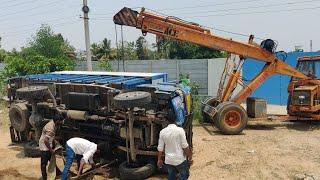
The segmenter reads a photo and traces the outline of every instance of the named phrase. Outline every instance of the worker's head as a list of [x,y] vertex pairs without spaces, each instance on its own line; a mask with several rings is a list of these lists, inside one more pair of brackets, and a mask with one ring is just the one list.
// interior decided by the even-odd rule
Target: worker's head
[[174,112],[173,111],[169,111],[167,115],[167,119],[170,124],[174,124],[176,121],[176,117]]
[[105,150],[106,146],[106,144],[104,143],[101,143],[97,144],[97,149],[95,153],[94,154],[95,158],[96,157],[102,156],[100,155],[103,154]]
[[106,146],[105,143],[99,143],[97,146],[97,151],[102,152],[103,152]]
[[58,113],[57,113],[53,116],[53,120],[55,124],[63,124],[64,120],[64,118],[62,114]]

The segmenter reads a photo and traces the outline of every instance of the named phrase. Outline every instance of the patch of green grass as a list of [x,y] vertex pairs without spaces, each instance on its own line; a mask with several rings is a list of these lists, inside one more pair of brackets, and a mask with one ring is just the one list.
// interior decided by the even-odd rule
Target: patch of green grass
[[201,108],[201,104],[202,98],[199,96],[193,96],[193,124],[198,124],[202,122]]

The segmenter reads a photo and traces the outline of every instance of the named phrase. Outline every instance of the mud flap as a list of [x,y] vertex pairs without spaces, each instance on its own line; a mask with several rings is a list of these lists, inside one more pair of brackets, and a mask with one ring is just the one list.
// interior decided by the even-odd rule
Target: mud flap
[[203,112],[212,118],[214,118],[215,114],[216,116],[217,110],[216,108],[211,106],[207,104],[205,104],[203,111]]

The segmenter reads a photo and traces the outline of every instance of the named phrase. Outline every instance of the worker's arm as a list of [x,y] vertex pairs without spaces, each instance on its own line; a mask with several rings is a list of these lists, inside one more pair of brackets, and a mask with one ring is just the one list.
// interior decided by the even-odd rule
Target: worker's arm
[[181,128],[180,136],[181,140],[181,146],[184,152],[184,153],[187,157],[187,159],[190,165],[194,164],[193,163],[192,156],[192,152],[189,147],[189,145],[187,141],[185,131]]
[[161,131],[159,137],[158,145],[157,150],[158,148],[158,156],[157,165],[160,169],[163,165],[163,160],[162,156],[163,158],[164,146],[165,146],[162,136]]
[[193,164],[192,156],[192,152],[188,146],[187,148],[183,148],[183,150],[187,157],[188,162],[190,166]]
[[80,164],[79,169],[77,173],[77,177],[79,178],[82,172],[85,162],[83,159],[80,161]]
[[79,169],[78,174],[78,176],[81,175],[83,168],[83,167],[85,163],[92,165],[93,169],[95,166],[93,159],[93,156],[94,154],[97,150],[97,146],[93,146],[93,147],[83,154],[83,158],[81,160]]
[[44,143],[48,149],[53,155],[54,151],[50,145],[49,141],[49,137],[46,136],[44,140]]
[[163,155],[163,151],[158,151],[158,156],[157,165],[160,169],[162,167],[164,162],[163,161],[162,157]]

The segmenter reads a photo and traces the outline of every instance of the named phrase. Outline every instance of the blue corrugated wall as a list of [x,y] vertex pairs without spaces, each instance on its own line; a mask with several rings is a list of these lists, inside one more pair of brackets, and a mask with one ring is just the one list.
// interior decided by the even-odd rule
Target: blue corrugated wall
[[[260,97],[266,99],[269,104],[273,104],[286,105],[288,96],[287,89],[288,84],[290,80],[290,77],[285,75],[274,75],[266,80],[262,85],[262,86],[257,89],[251,96],[254,97]],[[244,80],[252,80],[258,72],[260,72],[264,65],[264,63],[256,60],[249,59],[245,61],[245,63],[243,67],[243,76]],[[288,52],[286,59],[284,54],[282,53],[277,54],[278,58],[286,60],[284,61],[294,67],[296,67],[297,58],[303,56],[311,56],[320,55],[320,52]]]

